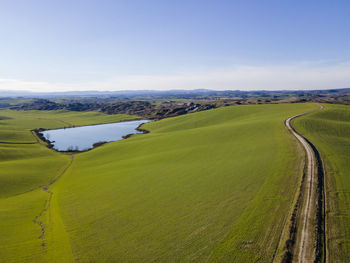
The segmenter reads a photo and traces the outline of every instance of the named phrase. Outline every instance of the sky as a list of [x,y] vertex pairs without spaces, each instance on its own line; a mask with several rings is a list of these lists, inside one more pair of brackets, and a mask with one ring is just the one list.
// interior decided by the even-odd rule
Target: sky
[[244,90],[326,89],[350,87],[350,1],[346,0],[230,0],[145,0],[141,1],[123,0],[0,0],[0,90],[61,91],[96,90],[151,90],[186,89]]

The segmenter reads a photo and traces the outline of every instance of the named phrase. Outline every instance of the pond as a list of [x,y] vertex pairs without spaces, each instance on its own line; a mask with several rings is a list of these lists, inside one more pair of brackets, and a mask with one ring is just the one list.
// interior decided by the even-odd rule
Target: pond
[[142,132],[135,129],[144,123],[151,122],[148,120],[138,120],[136,121],[131,121],[85,126],[69,128],[51,130],[47,130],[40,133],[46,138],[46,139],[50,141],[53,146],[53,148],[59,151],[85,151],[93,148],[95,143],[105,142],[109,142],[113,141],[122,140],[124,136],[131,134],[137,134]]

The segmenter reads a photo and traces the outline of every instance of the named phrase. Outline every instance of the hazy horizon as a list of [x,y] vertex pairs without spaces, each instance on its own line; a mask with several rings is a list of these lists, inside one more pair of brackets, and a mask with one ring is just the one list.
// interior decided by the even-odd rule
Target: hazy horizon
[[0,33],[2,40],[0,44],[0,92],[6,90],[16,90],[40,92],[81,91],[162,90],[187,90],[200,89],[223,90],[296,90],[336,89],[350,87],[350,35],[346,33],[350,27],[350,3],[345,1],[334,2],[304,1],[222,1],[218,2],[206,1],[100,1],[37,1],[3,0],[0,12]]

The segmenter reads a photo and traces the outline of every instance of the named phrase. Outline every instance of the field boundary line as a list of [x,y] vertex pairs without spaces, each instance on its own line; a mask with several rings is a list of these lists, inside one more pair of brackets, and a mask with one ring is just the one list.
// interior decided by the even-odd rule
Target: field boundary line
[[71,159],[69,163],[60,174],[51,180],[47,185],[40,187],[41,189],[49,195],[48,199],[46,199],[43,208],[38,215],[36,215],[33,221],[33,222],[39,226],[41,230],[41,234],[38,238],[42,240],[41,246],[42,246],[46,253],[46,244],[45,240],[46,230],[46,226],[42,220],[39,219],[42,217],[48,211],[49,211],[53,194],[53,193],[50,189],[51,186],[58,180],[62,177],[71,166],[73,162],[74,158],[74,156],[72,153],[71,158]]

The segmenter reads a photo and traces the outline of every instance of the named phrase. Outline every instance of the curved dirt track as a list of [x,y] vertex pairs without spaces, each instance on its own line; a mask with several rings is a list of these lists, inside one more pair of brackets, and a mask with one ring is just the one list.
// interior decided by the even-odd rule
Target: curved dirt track
[[[300,210],[299,227],[298,234],[295,241],[295,254],[293,258],[293,262],[314,262],[316,259],[316,250],[315,246],[316,242],[317,234],[315,230],[316,208],[318,200],[317,189],[317,163],[314,150],[306,139],[294,130],[291,123],[293,119],[309,113],[307,112],[288,118],[285,123],[287,127],[300,143],[305,150],[306,155],[305,174],[305,178],[303,184],[303,195]],[[320,110],[324,107],[320,105]]]

